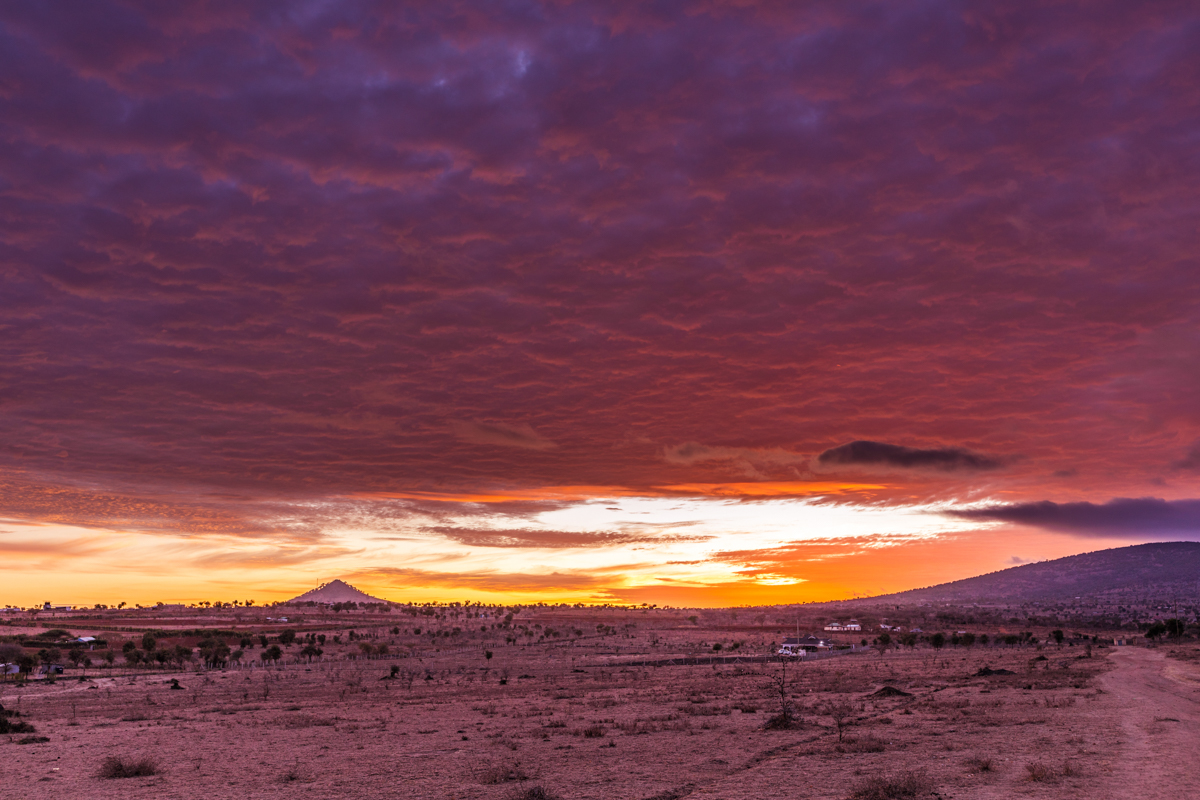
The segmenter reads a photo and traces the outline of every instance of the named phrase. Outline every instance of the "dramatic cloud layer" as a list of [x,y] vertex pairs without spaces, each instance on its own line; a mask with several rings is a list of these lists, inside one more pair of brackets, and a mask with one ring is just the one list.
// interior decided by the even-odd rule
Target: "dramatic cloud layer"
[[[5,4],[0,15],[0,479],[21,487],[0,512],[18,520],[170,535],[286,538],[302,557],[338,530],[367,535],[459,524],[466,539],[497,503],[531,510],[621,496],[731,496],[723,487],[827,481],[841,502],[1092,502],[1151,493],[1172,501],[1194,497],[1200,423],[1200,139],[1200,10],[1185,2],[665,3],[331,3],[213,2],[178,4],[95,1]],[[776,489],[740,488],[738,500],[778,498]],[[873,484],[849,498],[835,483]],[[597,511],[591,533],[616,530]],[[527,574],[511,565],[478,578]]]

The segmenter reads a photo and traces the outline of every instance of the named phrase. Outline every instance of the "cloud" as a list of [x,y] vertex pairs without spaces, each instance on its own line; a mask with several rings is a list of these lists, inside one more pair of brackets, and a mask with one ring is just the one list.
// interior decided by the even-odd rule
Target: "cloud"
[[557,444],[541,436],[528,424],[510,425],[495,423],[484,423],[469,421],[458,421],[453,424],[455,434],[460,440],[475,443],[534,450],[548,450],[556,448]]
[[[675,15],[655,4],[319,2],[292,16],[224,6],[126,4],[94,0],[61,15],[48,3],[0,3],[0,297],[0,477],[41,488],[0,495],[0,514],[186,537],[208,532],[307,543],[350,519],[375,532],[446,523],[446,515],[511,512],[513,529],[539,510],[539,486],[665,488],[753,497],[804,477],[814,453],[861,436],[878,444],[829,450],[815,467],[889,468],[904,474],[871,501],[979,495],[1036,500],[1065,485],[1091,499],[1135,493],[1200,432],[1200,286],[1196,143],[1189,137],[1200,96],[1193,4],[999,4],[836,2],[796,5],[709,2]],[[333,502],[354,495],[407,498],[392,504]],[[936,443],[924,451],[881,442]]]
[[953,510],[944,512],[950,516],[966,520],[1003,522],[1024,525],[1086,537],[1108,537],[1153,538],[1167,536],[1200,537],[1200,500],[1167,500],[1150,497],[1139,498],[1116,498],[1104,503],[1081,502],[1061,503],[1046,501],[987,506],[980,508]]
[[817,461],[821,466],[872,465],[910,469],[929,469],[945,471],[997,469],[1002,464],[999,460],[958,448],[920,449],[872,441],[858,440],[824,451],[818,456]]
[[1200,470],[1200,442],[1192,446],[1183,458],[1175,462],[1172,466],[1177,469],[1193,471]]
[[670,544],[682,542],[696,542],[710,540],[711,536],[649,535],[642,533],[619,531],[603,531],[589,532],[523,529],[498,530],[490,529],[476,529],[442,526],[423,529],[468,546],[502,548],[540,548],[563,549],[609,547],[623,545],[652,544]]
[[452,573],[423,570],[411,568],[378,567],[359,570],[348,575],[347,579],[355,582],[398,589],[418,588],[442,590],[467,589],[503,593],[583,591],[595,590],[613,582],[612,577],[574,571],[557,571],[545,573],[510,573],[486,570]]

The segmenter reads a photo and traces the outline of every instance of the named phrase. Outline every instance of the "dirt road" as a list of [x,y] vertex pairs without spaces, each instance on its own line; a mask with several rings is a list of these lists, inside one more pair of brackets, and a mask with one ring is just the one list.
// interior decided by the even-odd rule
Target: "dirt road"
[[1155,798],[1200,798],[1200,774],[1195,759],[1200,750],[1200,673],[1195,666],[1166,658],[1161,651],[1141,648],[1124,648],[1111,655],[1115,668],[1099,678],[1098,685],[1109,696],[1089,714],[1093,725],[1113,732],[1112,755],[1102,766],[1111,779],[1109,797],[1148,800]]

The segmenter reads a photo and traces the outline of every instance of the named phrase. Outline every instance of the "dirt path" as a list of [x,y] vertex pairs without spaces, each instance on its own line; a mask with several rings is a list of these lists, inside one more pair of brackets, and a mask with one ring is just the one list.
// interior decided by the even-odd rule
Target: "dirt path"
[[1103,766],[1110,777],[1110,796],[1114,798],[1171,798],[1200,797],[1200,775],[1194,758],[1200,750],[1200,676],[1195,667],[1168,659],[1160,651],[1141,648],[1120,649],[1110,657],[1116,667],[1099,678],[1097,685],[1110,696],[1091,715],[1096,726],[1113,731],[1112,756]]

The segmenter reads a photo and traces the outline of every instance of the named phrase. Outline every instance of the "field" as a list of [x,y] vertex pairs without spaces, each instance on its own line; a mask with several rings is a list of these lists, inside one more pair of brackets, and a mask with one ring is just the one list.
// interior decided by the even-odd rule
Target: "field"
[[[327,650],[308,663],[294,643],[277,665],[250,660],[222,669],[125,667],[74,669],[56,680],[1,685],[0,704],[37,730],[0,737],[0,798],[312,797],[615,800],[793,797],[824,798],[1199,797],[1200,785],[1190,764],[1200,737],[1195,695],[1200,686],[1195,645],[1114,648],[1044,645],[867,650],[800,662],[761,658],[784,632],[760,627],[707,629],[703,621],[647,613],[632,623],[620,615],[526,611],[527,622],[570,632],[567,637],[524,637],[528,643],[427,640],[369,618],[352,620],[313,613],[292,624],[300,635],[326,630]],[[94,634],[138,640],[130,620],[93,622]],[[355,643],[393,641],[388,654],[367,656],[346,638],[356,624]],[[145,760],[152,774],[102,778]],[[280,628],[240,621],[257,638]],[[140,624],[162,631],[170,620],[142,618]]]

